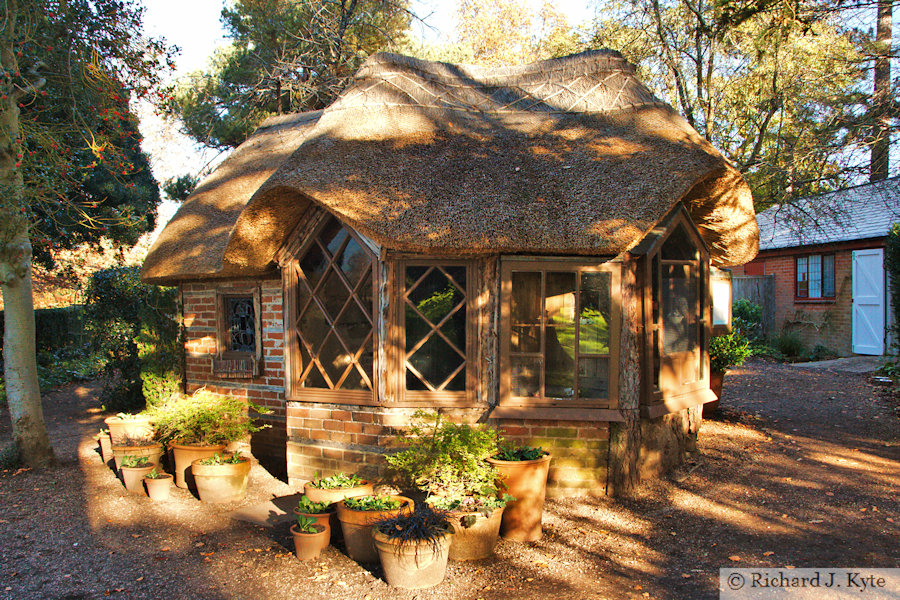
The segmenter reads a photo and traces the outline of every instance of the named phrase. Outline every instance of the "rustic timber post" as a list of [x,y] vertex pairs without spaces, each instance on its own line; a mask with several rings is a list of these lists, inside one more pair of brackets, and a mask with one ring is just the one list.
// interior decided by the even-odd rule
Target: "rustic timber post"
[[612,496],[621,496],[631,492],[639,479],[638,463],[641,427],[640,421],[641,367],[639,346],[641,342],[643,315],[638,273],[639,260],[626,252],[623,264],[621,281],[622,293],[621,324],[619,366],[619,409],[625,421],[610,424],[607,493]]

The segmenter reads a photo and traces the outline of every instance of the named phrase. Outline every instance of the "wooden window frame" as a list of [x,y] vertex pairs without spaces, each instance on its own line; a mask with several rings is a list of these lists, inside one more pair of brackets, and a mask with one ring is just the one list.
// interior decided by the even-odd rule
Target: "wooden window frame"
[[[476,346],[477,336],[477,311],[472,303],[477,291],[475,283],[475,266],[473,261],[457,259],[423,258],[404,256],[393,262],[395,273],[390,291],[392,302],[390,321],[394,338],[393,343],[395,357],[389,364],[393,364],[394,386],[398,405],[413,406],[475,406],[475,392],[478,374]],[[407,293],[405,278],[406,268],[415,266],[432,267],[453,266],[466,268],[466,282],[464,292],[466,296],[466,342],[464,350],[466,357],[466,389],[462,391],[406,390],[406,341],[405,300]]]
[[[836,298],[837,287],[836,270],[836,260],[835,253],[831,252],[815,252],[793,256],[794,276],[794,301],[800,303],[814,303],[833,302]],[[822,295],[813,297],[809,296],[809,257],[819,256],[820,260],[820,278]],[[825,258],[829,256],[831,257],[832,280],[834,289],[832,295],[826,296],[824,292],[825,285]],[[800,290],[800,281],[798,280],[799,270],[799,262],[802,260],[806,261],[807,268],[806,295],[801,295]]]
[[[378,339],[378,321],[376,312],[377,294],[379,283],[377,258],[368,245],[351,227],[325,211],[314,211],[307,222],[301,221],[294,235],[302,235],[302,231],[308,233],[299,245],[295,241],[289,242],[291,256],[284,261],[283,272],[285,359],[285,396],[288,401],[320,403],[363,405],[377,405],[379,364]],[[329,223],[331,218],[335,219],[361,247],[370,261],[371,268],[372,302],[369,313],[373,325],[372,334],[373,363],[371,377],[372,390],[359,390],[308,388],[300,386],[298,381],[303,369],[296,330],[300,307],[296,303],[301,274],[299,266],[300,260]]]
[[[501,258],[500,329],[500,368],[498,372],[500,391],[498,407],[510,409],[520,408],[597,409],[616,409],[618,405],[618,387],[620,350],[619,345],[621,323],[622,273],[623,263],[600,259],[593,261],[583,258],[572,259],[553,257],[527,259],[517,258]],[[608,362],[608,397],[604,399],[533,398],[511,396],[511,356],[510,352],[512,277],[513,271],[563,272],[586,273],[606,272],[611,274],[610,291],[610,334]],[[576,327],[576,334],[574,363],[577,374],[579,353],[578,334],[580,328]],[[542,347],[541,355],[545,357],[546,349]],[[542,411],[545,415],[550,413]]]
[[[220,288],[216,290],[217,351],[213,363],[213,374],[220,377],[229,378],[247,378],[259,374],[262,356],[262,339],[263,335],[261,313],[261,294],[260,289],[257,285],[250,287],[236,287]],[[230,350],[228,299],[251,297],[254,310],[255,352],[239,351]]]

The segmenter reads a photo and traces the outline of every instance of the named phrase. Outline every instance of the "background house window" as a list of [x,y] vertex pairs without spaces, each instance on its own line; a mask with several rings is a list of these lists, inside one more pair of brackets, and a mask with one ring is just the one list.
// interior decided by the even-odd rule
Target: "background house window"
[[503,378],[504,398],[515,402],[581,403],[588,401],[608,403],[611,397],[610,383],[615,369],[612,360],[614,310],[612,290],[619,273],[612,268],[580,266],[549,262],[545,265],[507,263],[504,270]]
[[240,296],[232,297],[225,297],[226,313],[228,321],[227,328],[227,350],[233,352],[255,352],[257,336],[253,296]]
[[213,370],[216,375],[235,378],[250,377],[259,373],[261,354],[259,288],[238,289],[228,288],[217,292],[218,307],[217,312],[217,355],[213,362]]
[[812,299],[831,298],[835,297],[835,280],[834,255],[826,255],[816,254],[796,257],[795,261],[796,269],[796,297]]

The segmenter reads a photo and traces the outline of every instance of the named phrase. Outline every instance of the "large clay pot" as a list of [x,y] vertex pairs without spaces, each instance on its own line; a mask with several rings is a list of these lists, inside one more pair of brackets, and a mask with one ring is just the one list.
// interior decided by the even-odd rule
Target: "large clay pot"
[[724,372],[710,372],[710,390],[715,394],[717,399],[711,402],[705,403],[703,406],[703,417],[707,417],[717,412],[719,408],[722,395],[722,391]]
[[[374,483],[364,480],[361,484],[355,487],[341,488],[319,488],[312,486],[309,482],[304,485],[304,493],[311,502],[325,502],[333,505],[348,497],[365,496],[374,495]],[[332,543],[338,543],[342,538],[342,529],[337,517],[336,510],[330,513],[330,519],[331,539]]]
[[137,417],[125,419],[117,416],[112,416],[105,419],[104,422],[108,428],[110,437],[113,445],[122,445],[139,440],[152,440],[154,433],[154,429],[150,420],[148,417]]
[[200,464],[203,459],[196,459],[191,464],[191,470],[198,494],[201,501],[211,503],[224,503],[242,500],[246,495],[251,464],[249,458],[241,457],[239,462],[213,465]]
[[432,587],[441,583],[445,577],[449,552],[453,535],[449,531],[441,537],[436,548],[430,541],[416,542],[407,542],[401,548],[398,540],[392,540],[377,530],[373,534],[373,540],[388,584],[395,587],[407,589],[419,589]]
[[156,465],[160,465],[163,451],[162,443],[154,442],[150,442],[140,445],[122,445],[112,444],[111,449],[116,470],[118,471],[121,467],[122,460],[125,456],[146,457]]
[[176,486],[182,488],[195,487],[191,471],[191,465],[196,459],[207,458],[224,451],[226,445],[195,445],[183,444],[179,442],[170,442],[169,449],[172,453],[174,468],[175,482]]
[[148,496],[154,501],[164,501],[169,499],[173,482],[173,476],[163,472],[158,478],[150,478],[144,477],[144,483],[146,487]]
[[551,457],[548,452],[542,458],[524,461],[511,461],[489,458],[488,462],[498,470],[501,491],[509,494],[516,499],[506,504],[502,517],[500,533],[504,538],[516,541],[535,541],[540,539],[542,534],[541,522],[546,490],[546,485]]
[[411,514],[414,504],[410,498],[399,496],[390,496],[390,498],[399,500],[403,503],[398,509],[382,511],[368,511],[354,510],[346,507],[345,500],[337,504],[337,514],[342,531],[347,553],[355,561],[361,563],[377,563],[379,559],[372,537],[372,527],[376,522],[404,514]]
[[295,549],[295,556],[300,560],[308,560],[318,557],[322,549],[328,546],[329,542],[329,529],[326,522],[326,526],[318,523],[313,526],[317,529],[316,533],[310,533],[300,532],[296,524],[291,527],[290,530],[293,537]]
[[122,466],[120,469],[122,480],[127,491],[134,493],[144,494],[144,489],[143,482],[144,476],[156,467],[156,463],[148,463],[147,465],[139,467],[128,467]]
[[450,560],[458,561],[479,560],[492,556],[498,539],[504,508],[498,508],[493,510],[489,518],[478,512],[449,512],[454,533],[453,542],[449,551]]

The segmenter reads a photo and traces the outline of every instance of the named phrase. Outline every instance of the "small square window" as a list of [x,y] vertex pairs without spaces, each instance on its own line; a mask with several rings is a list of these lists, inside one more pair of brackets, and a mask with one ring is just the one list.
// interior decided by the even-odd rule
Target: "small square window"
[[834,255],[813,254],[813,255],[800,256],[795,258],[795,294],[797,299],[824,299],[835,298],[835,270]]
[[218,351],[212,369],[217,376],[237,378],[248,377],[258,374],[261,352],[261,327],[258,289],[220,291],[218,295],[217,310],[217,345]]

